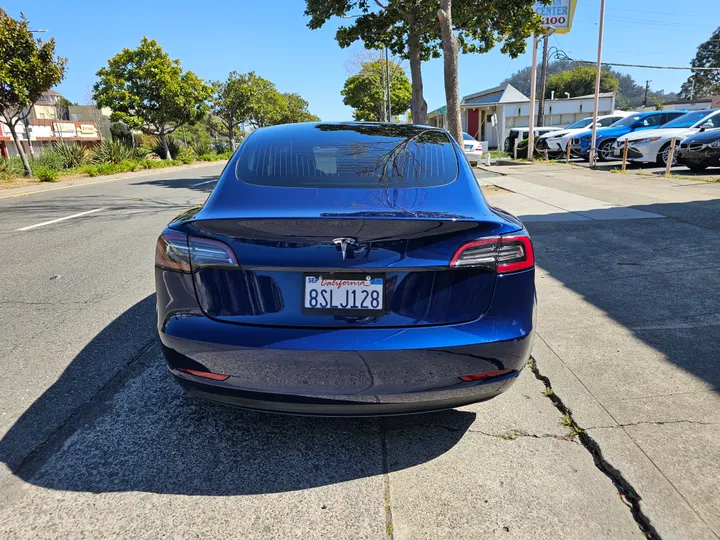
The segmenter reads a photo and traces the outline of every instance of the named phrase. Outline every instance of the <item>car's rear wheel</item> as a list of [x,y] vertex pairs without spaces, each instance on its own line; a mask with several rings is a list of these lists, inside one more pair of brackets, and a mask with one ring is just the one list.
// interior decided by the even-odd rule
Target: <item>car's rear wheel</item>
[[599,161],[604,161],[602,162],[608,161],[612,158],[613,152],[612,147],[615,140],[606,140],[601,143],[598,148],[598,157]]

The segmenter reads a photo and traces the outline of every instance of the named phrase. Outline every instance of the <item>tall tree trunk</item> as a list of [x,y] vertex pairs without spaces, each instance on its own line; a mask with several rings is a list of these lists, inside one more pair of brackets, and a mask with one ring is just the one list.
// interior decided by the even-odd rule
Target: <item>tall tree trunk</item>
[[443,52],[444,68],[444,79],[446,99],[448,130],[458,143],[462,144],[462,129],[458,77],[458,42],[453,32],[451,11],[452,5],[452,0],[440,0],[441,8],[438,12],[438,18],[440,22]]
[[168,160],[172,160],[172,158],[167,141],[167,139],[166,134],[162,130],[159,135],[160,138],[162,143],[165,154],[165,158],[164,159]]
[[424,99],[421,66],[419,34],[413,22],[409,23],[408,46],[408,53],[410,64],[412,91],[411,109],[412,115],[412,122],[415,124],[427,124],[427,105]]
[[[16,128],[16,124],[11,120],[6,123],[10,131],[15,145],[24,167],[24,173],[26,177],[30,177],[32,175],[32,171],[26,154],[17,134]],[[26,130],[26,135],[29,139],[30,134]]]
[[230,144],[231,149],[234,153],[235,148],[234,131],[234,123],[229,123],[228,126],[228,136]]

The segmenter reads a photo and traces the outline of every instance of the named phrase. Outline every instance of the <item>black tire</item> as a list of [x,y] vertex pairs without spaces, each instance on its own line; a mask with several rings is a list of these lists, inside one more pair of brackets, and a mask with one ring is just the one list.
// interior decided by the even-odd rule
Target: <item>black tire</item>
[[611,148],[615,141],[614,139],[610,140],[606,140],[601,143],[598,147],[597,156],[599,161],[604,162],[609,161],[609,156],[611,156],[612,152]]
[[707,169],[709,165],[703,164],[695,164],[691,165],[687,165],[690,170],[694,172],[701,172]]

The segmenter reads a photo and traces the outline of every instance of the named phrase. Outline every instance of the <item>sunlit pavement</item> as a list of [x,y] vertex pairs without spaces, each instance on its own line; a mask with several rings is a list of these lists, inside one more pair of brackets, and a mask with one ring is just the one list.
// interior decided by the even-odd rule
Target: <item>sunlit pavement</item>
[[[504,189],[487,189],[489,202],[526,215],[536,246],[538,264],[539,334],[534,350],[535,370],[526,369],[508,392],[489,402],[442,413],[390,419],[316,419],[258,414],[202,403],[185,395],[166,374],[155,338],[152,262],[155,237],[170,217],[205,199],[221,166],[213,166],[0,200],[0,246],[4,254],[0,317],[5,337],[0,343],[5,373],[0,382],[3,475],[0,481],[0,536],[7,538],[75,537],[358,538],[641,538],[655,529],[664,538],[716,538],[720,530],[718,504],[718,333],[717,228],[720,197],[703,190],[687,201],[687,190],[663,187],[661,195],[647,193],[653,187],[605,183],[595,186],[548,169],[507,178],[480,171],[483,180],[505,184]],[[77,214],[75,218],[24,231],[19,229]]]

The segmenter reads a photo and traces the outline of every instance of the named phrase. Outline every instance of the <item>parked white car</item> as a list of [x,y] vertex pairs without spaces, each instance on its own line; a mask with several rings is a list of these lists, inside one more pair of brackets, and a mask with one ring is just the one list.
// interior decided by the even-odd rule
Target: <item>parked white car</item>
[[[521,141],[528,138],[529,134],[529,127],[520,127],[518,128],[513,128],[509,130],[508,135],[505,139],[503,147],[504,151],[509,154],[514,151],[515,140]],[[551,132],[562,130],[564,128],[558,127],[535,127],[533,131],[534,137],[538,137]]]
[[720,109],[692,111],[669,122],[656,129],[632,132],[617,139],[613,148],[613,157],[622,158],[626,138],[628,142],[628,160],[640,163],[655,163],[659,166],[666,166],[669,155],[669,149],[673,138],[678,145],[682,140],[700,131],[711,129],[720,128]]
[[483,149],[482,144],[467,133],[463,132],[463,151],[467,158],[470,163],[478,162],[482,159],[483,153]]
[[[542,151],[547,150],[550,155],[556,155],[565,153],[569,142],[575,134],[592,128],[593,121],[593,117],[587,117],[561,130],[547,133],[539,137],[536,146],[537,150]],[[607,127],[633,113],[634,112],[618,111],[609,115],[603,115],[598,117],[598,128]]]

